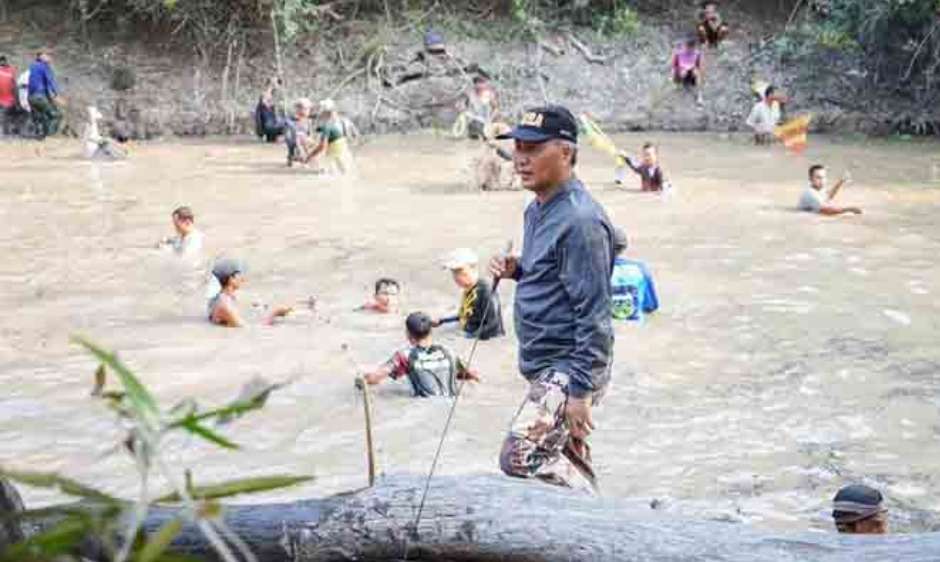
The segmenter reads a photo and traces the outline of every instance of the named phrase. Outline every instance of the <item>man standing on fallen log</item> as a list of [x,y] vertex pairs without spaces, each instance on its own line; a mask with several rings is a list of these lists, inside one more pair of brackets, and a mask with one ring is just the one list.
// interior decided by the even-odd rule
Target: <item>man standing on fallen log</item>
[[610,279],[614,260],[614,229],[604,209],[594,200],[574,173],[577,154],[577,121],[563,106],[549,106],[528,111],[519,125],[502,137],[515,140],[514,165],[524,187],[537,196],[524,213],[524,248],[521,256],[499,256],[492,260],[490,270],[496,278],[517,280],[514,311],[521,373],[530,383],[526,398],[514,419],[500,455],[500,468],[508,475],[526,478],[534,477],[559,485],[581,488],[596,488],[587,439],[593,428],[592,406],[598,402],[610,379],[613,340]]

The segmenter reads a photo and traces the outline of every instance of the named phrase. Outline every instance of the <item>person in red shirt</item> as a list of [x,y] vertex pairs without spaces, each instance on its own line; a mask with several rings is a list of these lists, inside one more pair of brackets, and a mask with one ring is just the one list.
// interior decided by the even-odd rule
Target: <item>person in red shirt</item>
[[17,109],[17,88],[16,79],[17,73],[15,68],[8,64],[6,56],[0,56],[0,126],[2,126],[2,132],[5,136],[10,133]]

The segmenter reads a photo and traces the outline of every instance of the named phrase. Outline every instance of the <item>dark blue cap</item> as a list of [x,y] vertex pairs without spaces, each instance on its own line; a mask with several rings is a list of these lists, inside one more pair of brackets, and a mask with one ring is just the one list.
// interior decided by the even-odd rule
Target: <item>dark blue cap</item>
[[578,128],[577,121],[572,113],[566,107],[554,105],[529,109],[525,113],[519,123],[509,133],[495,137],[500,140],[509,139],[539,143],[554,139],[560,139],[577,143]]

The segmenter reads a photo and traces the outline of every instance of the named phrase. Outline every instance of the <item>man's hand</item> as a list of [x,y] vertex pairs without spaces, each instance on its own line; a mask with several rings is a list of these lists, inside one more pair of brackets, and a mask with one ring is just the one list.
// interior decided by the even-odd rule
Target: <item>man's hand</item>
[[578,439],[585,440],[594,428],[592,417],[590,399],[586,398],[581,399],[569,398],[565,408],[565,415],[569,430],[572,437]]
[[851,174],[849,170],[845,170],[847,171],[844,171],[841,177],[841,181],[843,184],[847,184],[851,182],[852,178]]
[[482,382],[482,378],[480,376],[478,371],[471,368],[462,370],[458,377],[459,378],[467,381],[473,383],[477,383]]
[[519,260],[518,256],[506,256],[500,255],[492,258],[489,264],[489,269],[490,273],[494,278],[501,279],[514,279],[519,267]]

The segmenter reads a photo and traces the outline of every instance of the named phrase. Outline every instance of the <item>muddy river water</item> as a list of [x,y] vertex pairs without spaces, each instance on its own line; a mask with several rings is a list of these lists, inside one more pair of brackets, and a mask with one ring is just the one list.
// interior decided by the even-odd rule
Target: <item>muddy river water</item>
[[[442,254],[464,245],[487,257],[520,234],[523,193],[478,193],[465,189],[466,163],[479,146],[422,134],[376,137],[357,149],[359,178],[343,181],[283,167],[283,149],[239,139],[138,145],[127,163],[85,163],[75,142],[1,143],[0,232],[0,464],[58,471],[129,497],[134,493],[135,472],[128,457],[111,451],[122,434],[106,409],[88,396],[95,362],[67,340],[70,334],[82,333],[119,352],[167,406],[187,396],[212,405],[230,399],[254,376],[295,382],[273,396],[266,409],[223,430],[244,449],[230,454],[182,437],[171,442],[173,465],[192,468],[198,482],[276,472],[316,474],[312,484],[255,501],[330,494],[364,485],[363,410],[343,343],[361,365],[384,361],[403,341],[402,318],[352,313],[381,275],[404,282],[404,309],[442,314],[456,308],[458,293],[439,261]],[[782,529],[828,528],[828,502],[840,485],[861,480],[886,491],[895,528],[903,531],[940,530],[940,146],[932,144],[816,138],[802,157],[753,147],[738,136],[654,134],[678,192],[669,200],[613,187],[610,159],[585,148],[578,172],[631,238],[630,255],[648,262],[656,280],[663,309],[641,325],[618,325],[614,387],[596,417],[595,458],[605,495],[654,499],[661,509]],[[206,258],[221,253],[241,256],[250,268],[243,302],[289,302],[317,295],[319,311],[299,313],[279,326],[224,330],[209,325],[193,268],[152,247],[170,232],[169,212],[180,203],[192,206],[207,240]],[[515,337],[481,344],[475,363],[486,382],[466,390],[440,466],[441,474],[495,472],[498,447],[525,386],[515,369]],[[406,385],[389,383],[375,392],[376,439],[381,473],[427,472],[449,403],[409,399]],[[827,219],[793,211],[813,161],[829,163],[831,177],[851,168],[856,181],[840,195],[842,203],[864,206],[865,216]],[[438,338],[465,355],[471,342],[442,328]],[[28,490],[27,503],[55,501],[57,496]],[[500,288],[509,325],[513,287]],[[620,136],[622,146],[638,147],[646,136]]]

